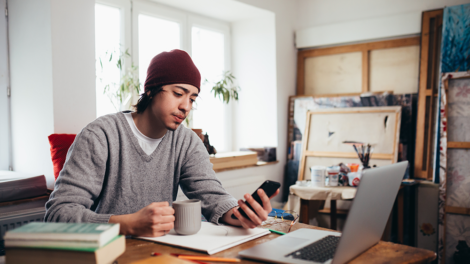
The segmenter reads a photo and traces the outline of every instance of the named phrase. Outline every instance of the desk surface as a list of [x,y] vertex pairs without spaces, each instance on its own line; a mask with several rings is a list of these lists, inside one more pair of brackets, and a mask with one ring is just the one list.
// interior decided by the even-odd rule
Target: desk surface
[[[366,263],[384,263],[385,258],[389,264],[396,263],[428,263],[437,257],[434,252],[427,250],[381,241],[376,245],[360,255],[349,263],[353,264]],[[117,260],[119,264],[130,263],[144,259],[149,258],[152,252],[165,253],[173,253],[199,255],[206,255],[206,254],[198,252],[147,241],[135,239],[126,239],[126,250],[124,254],[120,256]],[[237,246],[212,255],[216,257],[227,257],[234,258],[238,256],[238,252],[268,241],[280,236],[272,233],[270,234]],[[323,228],[297,223],[292,229],[306,228],[324,230],[328,230]],[[260,262],[243,259],[240,263],[260,263]],[[271,225],[270,229],[281,230],[275,225]]]

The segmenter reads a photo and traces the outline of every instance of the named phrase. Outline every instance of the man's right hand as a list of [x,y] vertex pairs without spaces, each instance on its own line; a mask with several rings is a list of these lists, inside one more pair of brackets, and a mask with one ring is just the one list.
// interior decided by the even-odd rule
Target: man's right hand
[[124,215],[114,215],[109,219],[109,223],[120,223],[120,233],[124,235],[155,237],[161,236],[168,233],[174,226],[175,217],[174,216],[174,209],[170,207],[168,202],[154,202],[132,214]]

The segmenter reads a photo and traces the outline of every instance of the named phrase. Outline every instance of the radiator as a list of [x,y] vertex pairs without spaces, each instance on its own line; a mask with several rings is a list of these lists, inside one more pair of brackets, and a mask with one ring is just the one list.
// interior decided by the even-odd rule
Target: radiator
[[0,215],[0,256],[4,255],[4,241],[3,237],[7,231],[14,229],[30,222],[42,222],[44,218],[45,214],[45,209],[46,208],[42,207],[35,208],[16,211],[7,213]]

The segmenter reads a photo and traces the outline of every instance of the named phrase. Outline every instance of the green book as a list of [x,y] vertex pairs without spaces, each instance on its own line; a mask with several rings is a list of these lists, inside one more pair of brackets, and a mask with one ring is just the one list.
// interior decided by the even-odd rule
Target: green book
[[24,263],[47,264],[57,263],[78,264],[107,264],[111,263],[123,253],[125,252],[126,241],[124,236],[120,235],[114,238],[104,246],[99,248],[87,250],[76,248],[67,248],[63,247],[55,248],[25,247],[7,247],[5,250],[7,263]]
[[71,248],[94,249],[102,247],[115,238],[119,233],[119,224],[76,223],[49,223],[33,222],[7,232],[4,237],[5,243],[5,247],[32,247],[53,248],[64,247]]

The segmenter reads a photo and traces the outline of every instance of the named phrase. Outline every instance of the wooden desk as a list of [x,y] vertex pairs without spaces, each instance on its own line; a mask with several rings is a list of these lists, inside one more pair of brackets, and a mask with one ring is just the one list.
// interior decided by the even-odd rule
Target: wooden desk
[[[386,263],[390,264],[397,263],[428,263],[436,258],[436,254],[431,251],[388,242],[380,242],[351,261],[350,264],[375,263]],[[198,252],[147,241],[135,239],[126,239],[126,252],[117,259],[118,264],[130,263],[150,257],[151,252],[166,253],[173,253],[199,255],[207,255],[202,253]],[[270,234],[212,255],[218,257],[229,257],[231,258],[238,257],[238,252],[244,250],[271,240],[281,235]],[[326,229],[299,223],[293,226],[293,230],[300,228],[306,228],[322,230],[328,230]],[[261,263],[259,262],[246,259],[242,259],[241,263]],[[283,230],[277,225],[271,225],[270,229]]]

